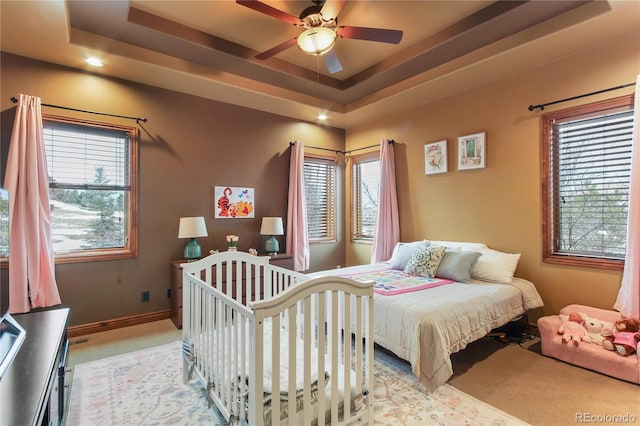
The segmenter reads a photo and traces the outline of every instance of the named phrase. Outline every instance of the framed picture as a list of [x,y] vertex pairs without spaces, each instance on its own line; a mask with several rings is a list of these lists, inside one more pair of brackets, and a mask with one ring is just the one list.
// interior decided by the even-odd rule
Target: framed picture
[[444,173],[448,172],[447,145],[447,140],[443,140],[437,142],[426,144],[424,148],[425,164],[425,175]]
[[254,205],[254,188],[222,186],[214,186],[213,202],[214,218],[255,218]]
[[485,156],[486,158],[485,142],[486,132],[463,136],[458,138],[458,170],[480,169],[485,167]]

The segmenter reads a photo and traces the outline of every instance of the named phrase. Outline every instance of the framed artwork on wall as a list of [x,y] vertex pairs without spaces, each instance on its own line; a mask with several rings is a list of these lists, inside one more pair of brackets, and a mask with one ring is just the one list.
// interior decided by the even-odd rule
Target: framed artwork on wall
[[425,164],[425,175],[444,173],[448,172],[447,145],[447,140],[443,140],[437,142],[426,144],[424,148]]
[[235,187],[225,186],[214,186],[213,202],[214,218],[255,218],[254,205],[254,188]]
[[485,144],[486,132],[479,133],[463,136],[458,138],[458,170],[465,170],[485,168],[485,159],[486,155]]

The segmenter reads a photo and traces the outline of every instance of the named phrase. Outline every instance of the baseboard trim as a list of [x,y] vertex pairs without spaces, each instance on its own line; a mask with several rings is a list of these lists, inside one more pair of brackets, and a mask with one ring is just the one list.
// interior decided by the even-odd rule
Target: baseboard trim
[[170,318],[170,309],[160,311],[126,317],[118,318],[110,320],[91,323],[68,327],[67,330],[68,338],[72,338],[87,334],[91,334],[104,331],[112,330],[120,328],[152,322]]

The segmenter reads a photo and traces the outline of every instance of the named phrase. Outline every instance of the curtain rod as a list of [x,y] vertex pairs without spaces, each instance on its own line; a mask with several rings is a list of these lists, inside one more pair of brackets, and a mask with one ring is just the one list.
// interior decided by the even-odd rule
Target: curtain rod
[[555,104],[569,101],[606,92],[616,90],[627,87],[635,85],[635,83],[630,83],[614,87],[576,96],[559,100],[554,101],[547,103],[536,105],[530,105],[528,108],[529,111],[532,111],[536,109],[544,110],[544,107]]
[[[147,118],[135,117],[119,115],[107,113],[93,111],[74,108],[43,103],[40,104],[43,106],[62,109],[80,112],[101,115],[113,117],[129,119],[134,120],[138,123],[142,122],[146,123],[148,121]],[[12,96],[10,100],[14,103],[18,103],[18,99]]]
[[[355,151],[357,151],[372,148],[380,146],[377,143],[376,145],[372,145],[351,150],[347,151],[335,150],[321,147],[309,146],[305,146],[308,148],[322,150],[333,152],[337,154],[339,153],[344,154],[349,154]],[[395,143],[394,139],[389,141],[390,145]],[[291,146],[295,143],[294,142],[290,142],[290,146]]]

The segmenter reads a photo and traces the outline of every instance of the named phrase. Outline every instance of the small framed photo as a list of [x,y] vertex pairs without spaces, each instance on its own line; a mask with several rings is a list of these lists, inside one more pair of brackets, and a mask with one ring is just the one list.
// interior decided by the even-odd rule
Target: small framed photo
[[458,170],[465,170],[485,168],[485,159],[486,155],[485,144],[486,132],[485,132],[463,136],[458,138]]
[[444,173],[448,172],[447,145],[447,140],[443,140],[437,142],[426,144],[424,148],[425,164],[425,175]]

